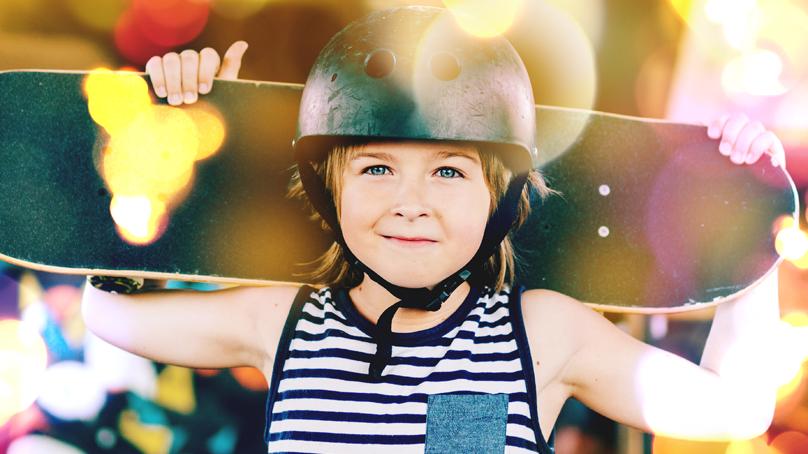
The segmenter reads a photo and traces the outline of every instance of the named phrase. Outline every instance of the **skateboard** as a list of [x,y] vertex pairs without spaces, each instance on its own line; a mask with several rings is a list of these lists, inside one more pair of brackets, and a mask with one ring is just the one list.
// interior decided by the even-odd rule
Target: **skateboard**
[[[192,106],[171,107],[151,95],[143,73],[12,71],[0,75],[0,259],[15,265],[56,273],[138,277],[243,285],[265,285],[302,282],[312,263],[328,246],[331,240],[301,201],[286,196],[293,167],[292,145],[302,85],[251,81],[216,81],[214,91]],[[581,110],[536,106],[537,140],[542,162],[537,165],[557,194],[539,204],[535,195],[532,215],[513,237],[519,264],[516,280],[527,288],[545,288],[565,293],[599,310],[640,313],[675,312],[715,305],[744,291],[770,273],[781,262],[773,244],[779,227],[796,218],[799,205],[794,185],[787,173],[764,158],[754,165],[736,166],[717,152],[717,141],[707,138],[705,127]]]

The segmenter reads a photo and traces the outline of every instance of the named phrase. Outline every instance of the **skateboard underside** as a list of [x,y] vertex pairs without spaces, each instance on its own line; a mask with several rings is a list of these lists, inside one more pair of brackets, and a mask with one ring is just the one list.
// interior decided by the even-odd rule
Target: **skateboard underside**
[[[168,144],[163,154],[145,151],[176,120],[172,111],[192,109],[160,106],[161,131],[126,131],[127,94],[106,93],[106,104],[124,119],[113,125],[88,109],[87,72],[19,72],[0,73],[0,222],[0,255],[10,263],[57,273],[127,275],[195,281],[250,284],[305,281],[305,274],[331,241],[300,201],[286,196],[293,169],[291,145],[302,86],[262,82],[217,81],[215,89],[197,107],[216,117],[215,125],[196,122],[200,138],[219,128],[224,132],[213,155],[193,162],[189,171],[176,172],[185,182],[170,201],[150,240],[126,238],[126,225],[138,227],[142,200],[119,191],[123,183],[166,167],[159,162],[173,160]],[[775,235],[785,219],[794,219],[798,204],[790,177],[764,159],[752,166],[736,166],[717,152],[717,143],[707,138],[705,128],[584,111],[537,107],[538,144],[543,163],[539,166],[552,188],[560,192],[536,207],[528,222],[513,235],[519,260],[518,282],[529,288],[551,288],[607,310],[631,312],[666,312],[702,307],[743,291],[773,269],[779,259],[774,247]],[[109,154],[127,147],[144,158],[125,162],[114,172],[105,167]],[[110,210],[115,198],[129,201]],[[134,176],[116,175],[131,168]]]

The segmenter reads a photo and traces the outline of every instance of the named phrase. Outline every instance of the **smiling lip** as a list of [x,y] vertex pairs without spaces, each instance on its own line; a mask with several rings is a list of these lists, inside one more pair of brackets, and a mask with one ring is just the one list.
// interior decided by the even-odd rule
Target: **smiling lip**
[[425,238],[419,237],[405,237],[389,236],[383,235],[384,238],[392,241],[398,244],[409,245],[426,245],[436,243],[436,241]]

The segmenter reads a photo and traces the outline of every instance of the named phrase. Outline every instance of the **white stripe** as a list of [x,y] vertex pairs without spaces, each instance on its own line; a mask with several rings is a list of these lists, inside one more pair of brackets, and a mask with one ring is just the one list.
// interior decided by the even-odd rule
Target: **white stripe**
[[324,433],[360,435],[424,435],[426,428],[425,422],[421,423],[378,423],[356,422],[289,419],[272,422],[270,429],[271,434],[286,431],[326,432]]
[[518,401],[509,402],[508,410],[509,414],[517,414],[525,416],[530,417],[530,411],[529,406],[526,402]]
[[[391,396],[407,396],[414,392],[429,394],[440,394],[463,391],[485,393],[513,393],[526,391],[523,380],[519,380],[512,382],[490,381],[474,381],[466,379],[457,379],[444,382],[425,382],[415,387],[388,383],[361,383],[361,392]],[[314,389],[353,393],[357,392],[357,382],[330,378],[284,378],[278,388],[279,392],[291,390]]]
[[427,406],[426,402],[383,403],[333,400],[314,398],[302,398],[300,399],[285,399],[280,401],[276,401],[273,406],[273,414],[287,411],[302,410],[309,410],[342,412],[349,408],[354,412],[377,415],[386,414],[418,414],[425,415]]
[[382,452],[386,454],[410,454],[420,452],[424,452],[424,444],[401,445],[359,444],[346,444],[291,440],[280,440],[275,442],[271,442],[269,446],[268,452],[298,452],[336,454],[377,454]]
[[[392,355],[398,357],[443,358],[448,350],[463,351],[480,354],[487,353],[509,353],[516,350],[516,342],[513,338],[504,342],[482,343],[475,343],[473,339],[464,339],[460,338],[453,340],[449,346],[425,346],[409,347],[393,346]],[[323,349],[336,348],[347,349],[365,353],[376,353],[376,345],[370,341],[363,341],[332,336],[317,340],[305,340],[297,338],[290,343],[290,350],[309,351],[318,351]]]
[[[440,361],[436,367],[428,366],[419,366],[403,364],[392,365],[385,369],[385,375],[394,375],[415,378],[424,378],[433,372],[445,372],[466,371],[472,373],[509,373],[521,370],[521,364],[518,358],[507,361],[474,362],[466,358],[460,359],[445,359]],[[318,358],[287,358],[283,371],[303,369],[325,369],[363,373],[367,372],[368,362],[336,357],[320,357]]]
[[310,321],[304,319],[300,319],[295,329],[314,335],[322,335],[325,331],[337,329],[353,336],[371,339],[370,337],[357,328],[346,325],[340,321],[332,319],[320,319],[323,323],[313,323]]
[[527,440],[533,441],[534,437],[533,430],[520,424],[509,423],[506,427],[506,435],[516,437]]

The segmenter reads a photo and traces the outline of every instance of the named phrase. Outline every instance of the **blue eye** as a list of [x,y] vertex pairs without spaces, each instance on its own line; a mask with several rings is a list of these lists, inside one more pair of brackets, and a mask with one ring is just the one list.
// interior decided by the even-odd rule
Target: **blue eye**
[[462,174],[457,170],[453,168],[448,167],[445,167],[438,169],[438,175],[444,178],[453,178],[462,177]]
[[374,165],[376,166],[371,166],[366,169],[362,172],[370,175],[379,176],[384,175],[388,169],[388,167],[387,166],[379,165]]

